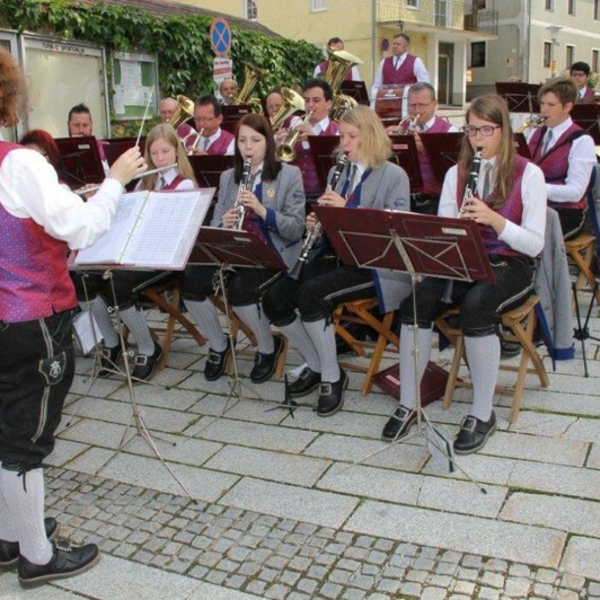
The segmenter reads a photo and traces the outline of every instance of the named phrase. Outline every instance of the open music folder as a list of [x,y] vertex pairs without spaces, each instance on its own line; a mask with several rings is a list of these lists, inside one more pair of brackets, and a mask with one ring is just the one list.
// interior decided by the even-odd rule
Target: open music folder
[[177,270],[184,269],[201,226],[214,194],[216,188],[202,188],[184,191],[141,191],[122,194],[110,230],[91,246],[76,253],[74,265],[82,267],[88,265],[115,265],[133,268],[143,268]]

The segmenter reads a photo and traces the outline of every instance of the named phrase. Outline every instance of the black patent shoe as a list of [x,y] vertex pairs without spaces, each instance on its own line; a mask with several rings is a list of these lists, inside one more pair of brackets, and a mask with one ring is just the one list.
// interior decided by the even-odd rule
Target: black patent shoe
[[256,384],[265,382],[271,378],[276,369],[277,361],[284,349],[285,343],[281,336],[274,336],[274,350],[271,354],[256,353],[254,366],[250,374],[251,381]]
[[132,373],[132,378],[142,380],[147,380],[151,378],[155,371],[158,363],[162,356],[162,349],[160,345],[155,342],[155,348],[152,355],[137,355],[135,361],[135,367]]
[[321,382],[319,390],[319,397],[317,407],[317,412],[318,416],[325,417],[333,415],[341,409],[344,401],[344,392],[348,385],[348,378],[346,372],[340,368],[340,379],[336,382],[332,383],[328,382]]
[[220,378],[226,370],[228,359],[231,353],[231,349],[228,343],[225,350],[221,352],[214,351],[213,349],[209,349],[209,353],[205,363],[204,374],[206,381],[214,381]]
[[488,438],[495,432],[497,425],[495,414],[493,410],[490,418],[486,423],[473,416],[469,415],[463,419],[460,430],[453,444],[453,447],[456,454],[468,454],[476,452],[483,448]]
[[415,408],[411,409],[399,404],[390,418],[384,427],[381,436],[384,441],[392,442],[403,438],[407,436],[411,427],[414,425],[417,420],[417,412]]
[[98,372],[98,377],[105,378],[114,373],[117,369],[117,365],[121,355],[121,346],[119,345],[112,348],[104,348],[101,353],[100,368]]
[[85,572],[96,564],[100,558],[99,550],[96,544],[89,544],[79,547],[72,547],[68,542],[62,541],[53,542],[53,557],[46,565],[39,565],[32,563],[22,556],[19,557],[18,570],[18,579],[21,586],[25,588],[31,588],[53,580],[67,578]]
[[288,385],[288,392],[293,397],[301,397],[307,395],[312,391],[318,387],[321,382],[321,374],[312,370],[308,367],[305,367],[294,382]]
[[[0,540],[0,568],[5,569],[11,568],[17,565],[19,558],[19,542]],[[58,523],[53,517],[46,517],[44,521],[46,535],[50,541],[58,534]]]

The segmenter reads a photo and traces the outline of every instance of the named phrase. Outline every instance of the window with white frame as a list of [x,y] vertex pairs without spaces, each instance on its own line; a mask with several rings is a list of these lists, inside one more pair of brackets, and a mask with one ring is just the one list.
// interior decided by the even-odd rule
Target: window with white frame
[[310,10],[314,12],[315,11],[322,11],[327,10],[327,4],[326,0],[310,0]]
[[592,63],[591,67],[593,72],[597,73],[599,70],[600,51],[598,50],[592,50]]
[[551,64],[552,56],[552,42],[544,42],[543,47],[543,68],[550,68]]
[[407,0],[406,5],[409,8],[418,9],[419,7],[419,0]]
[[566,68],[570,68],[571,66],[575,61],[574,62],[575,51],[575,47],[571,45],[566,45],[566,57],[565,55],[566,61]]
[[600,20],[600,0],[594,0],[594,19],[596,20]]
[[545,0],[545,10],[547,10],[552,11],[554,8],[554,0]]
[[485,67],[486,63],[486,43],[482,41],[483,42],[475,42],[471,43],[471,54],[470,67]]
[[245,6],[246,14],[246,18],[249,20],[257,20],[258,16],[257,15],[257,6],[255,0],[246,0],[246,8]]
[[575,15],[575,0],[568,0],[567,5],[567,14],[570,15]]

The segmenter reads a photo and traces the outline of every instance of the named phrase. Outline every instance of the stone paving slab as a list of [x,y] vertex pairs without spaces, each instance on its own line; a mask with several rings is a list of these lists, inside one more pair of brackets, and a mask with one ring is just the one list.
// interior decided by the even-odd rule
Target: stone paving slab
[[[570,573],[583,577],[587,577],[597,581],[600,580],[600,574],[599,570],[600,542],[598,539],[592,539],[587,537],[573,536],[569,540],[564,557],[561,563],[561,567]],[[596,594],[600,596],[600,588],[596,587]],[[597,522],[597,512],[595,519]]]

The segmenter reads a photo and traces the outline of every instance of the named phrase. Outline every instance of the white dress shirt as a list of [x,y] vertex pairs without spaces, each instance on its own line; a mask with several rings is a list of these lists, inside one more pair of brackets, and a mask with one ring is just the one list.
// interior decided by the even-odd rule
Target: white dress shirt
[[[208,150],[212,144],[219,138],[222,132],[222,128],[218,128],[216,132],[211,136],[199,136],[194,145],[194,147],[204,150]],[[228,146],[224,155],[228,156],[232,156],[234,154],[235,140],[235,136]],[[209,142],[205,147],[205,141],[208,137]]]
[[[430,82],[430,76],[421,58],[416,56],[413,71],[418,83],[419,82]],[[385,59],[383,59],[380,63],[371,88],[371,99],[374,104],[379,89],[383,84],[383,66]],[[399,56],[400,61],[397,68],[402,65],[408,53],[406,52]]]

